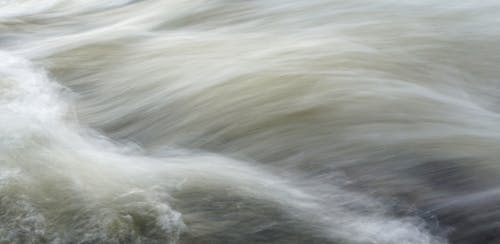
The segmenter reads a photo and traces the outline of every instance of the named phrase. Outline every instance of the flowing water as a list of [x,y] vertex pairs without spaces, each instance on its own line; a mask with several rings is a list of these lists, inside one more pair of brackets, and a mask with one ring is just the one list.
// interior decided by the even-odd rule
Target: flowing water
[[500,243],[500,2],[496,0],[469,1],[315,0],[0,0],[0,243],[378,243],[383,244]]

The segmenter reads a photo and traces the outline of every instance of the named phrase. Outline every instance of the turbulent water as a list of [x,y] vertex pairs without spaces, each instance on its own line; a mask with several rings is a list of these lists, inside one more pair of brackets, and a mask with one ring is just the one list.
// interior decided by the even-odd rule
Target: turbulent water
[[469,1],[447,0],[398,1],[332,0],[114,0],[0,0],[0,243],[376,243],[383,244],[500,243],[500,2],[496,0]]

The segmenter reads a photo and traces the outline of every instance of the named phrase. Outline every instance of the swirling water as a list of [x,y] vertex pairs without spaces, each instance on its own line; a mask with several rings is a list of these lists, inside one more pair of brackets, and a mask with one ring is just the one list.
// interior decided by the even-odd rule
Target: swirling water
[[453,0],[436,1],[294,0],[119,0],[113,1],[79,0],[0,0],[0,243],[378,243],[383,244],[500,243],[500,126],[500,2],[489,0],[472,2]]

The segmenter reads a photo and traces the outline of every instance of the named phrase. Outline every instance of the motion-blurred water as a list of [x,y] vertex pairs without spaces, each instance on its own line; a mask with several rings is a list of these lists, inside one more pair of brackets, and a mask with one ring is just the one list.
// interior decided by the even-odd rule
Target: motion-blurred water
[[500,243],[500,17],[499,0],[466,1],[262,0],[64,0],[0,0],[0,243],[378,243],[383,244]]

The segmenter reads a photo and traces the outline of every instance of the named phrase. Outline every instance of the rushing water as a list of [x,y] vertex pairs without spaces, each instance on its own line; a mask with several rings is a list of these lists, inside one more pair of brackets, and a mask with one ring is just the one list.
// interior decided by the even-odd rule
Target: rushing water
[[469,1],[447,0],[397,1],[331,0],[78,0],[0,0],[0,243],[374,243],[385,244],[500,243],[500,2],[496,0]]

